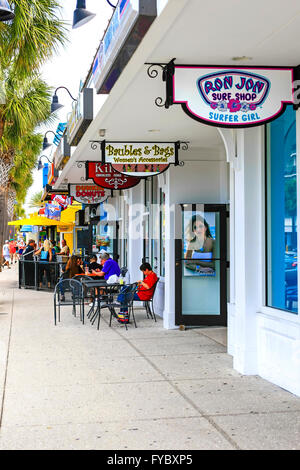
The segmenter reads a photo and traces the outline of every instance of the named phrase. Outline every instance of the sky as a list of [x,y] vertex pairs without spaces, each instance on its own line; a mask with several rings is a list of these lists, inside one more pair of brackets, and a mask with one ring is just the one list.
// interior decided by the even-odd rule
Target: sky
[[[53,88],[53,94],[57,87],[64,86],[68,88],[73,96],[77,98],[79,89],[80,81],[85,79],[92,63],[94,56],[102,38],[105,30],[113,12],[113,10],[105,0],[87,0],[86,3],[87,10],[96,13],[96,17],[85,25],[80,28],[72,30],[73,13],[76,6],[76,0],[61,0],[60,3],[62,7],[61,16],[67,24],[69,41],[65,48],[61,48],[58,54],[41,69],[42,76],[49,86]],[[59,122],[67,122],[67,114],[72,110],[72,101],[68,94],[65,90],[59,90],[58,93],[59,102],[65,106],[57,114],[57,118],[53,124],[39,129],[42,134],[49,130],[56,131]],[[33,194],[42,190],[42,171],[33,170],[34,182],[28,193],[24,207],[27,213],[34,212],[28,208],[28,202]],[[52,146],[50,149],[40,153],[47,155],[50,160],[56,147]],[[52,141],[53,135],[49,133],[48,139],[50,143]],[[42,162],[48,162],[44,158]],[[117,4],[117,0],[113,1]]]

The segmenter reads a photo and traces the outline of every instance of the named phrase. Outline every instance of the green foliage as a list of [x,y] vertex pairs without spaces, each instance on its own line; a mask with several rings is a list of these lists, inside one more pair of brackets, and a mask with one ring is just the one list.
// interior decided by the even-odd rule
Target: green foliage
[[42,191],[41,191],[33,194],[29,202],[29,207],[34,209],[35,208],[39,209],[38,208],[42,207],[43,203],[41,202],[42,194],[43,194]]
[[59,46],[66,43],[66,30],[64,22],[58,16],[60,2],[53,0],[14,0],[15,20],[10,24],[0,23],[0,52],[1,62],[6,69],[11,68],[13,75],[22,78],[26,78],[39,70],[41,66],[57,52]]
[[8,163],[13,161],[14,165],[10,173],[9,187],[16,191],[17,199],[16,212],[21,213],[28,189],[33,183],[32,171],[35,166],[42,147],[42,136],[34,133],[35,128],[44,123],[51,123],[50,109],[51,91],[47,84],[40,78],[39,73],[41,66],[57,52],[58,48],[66,43],[66,30],[65,25],[59,17],[60,2],[55,0],[16,0],[9,2],[14,5],[15,17],[12,23],[0,23],[0,159],[4,159]]

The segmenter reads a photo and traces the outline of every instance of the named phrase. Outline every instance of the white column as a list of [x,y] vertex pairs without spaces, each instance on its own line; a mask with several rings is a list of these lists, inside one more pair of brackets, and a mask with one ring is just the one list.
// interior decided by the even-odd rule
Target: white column
[[263,220],[263,190],[264,186],[263,175],[263,127],[237,131],[237,156],[239,160],[239,164],[235,172],[234,205],[235,212],[234,217],[234,238],[235,242],[234,253],[235,291],[234,350],[234,368],[244,374],[257,374],[257,342],[256,313],[260,308],[263,296],[262,291],[264,283],[263,278],[263,255],[264,251]]
[[144,194],[142,181],[139,185],[131,189],[128,199],[129,209],[128,252],[128,266],[131,282],[133,282],[142,279],[142,274],[139,268],[142,262],[143,254],[143,239],[142,224],[143,202],[143,196]]
[[172,174],[175,168],[171,167],[166,174],[166,184],[164,188],[166,199],[165,203],[166,207],[166,234],[165,257],[165,306],[163,318],[164,322],[164,328],[169,329],[179,328],[175,326],[175,234],[174,207],[172,196],[174,197],[174,189],[172,183]]

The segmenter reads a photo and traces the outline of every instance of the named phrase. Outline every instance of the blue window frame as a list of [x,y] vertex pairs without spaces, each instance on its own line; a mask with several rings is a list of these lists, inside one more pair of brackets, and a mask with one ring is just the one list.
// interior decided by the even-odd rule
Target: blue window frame
[[266,193],[267,231],[267,306],[298,314],[298,273],[297,250],[297,171],[296,138],[296,114],[292,106],[287,106],[286,111],[277,119],[266,126],[266,181],[267,189]]

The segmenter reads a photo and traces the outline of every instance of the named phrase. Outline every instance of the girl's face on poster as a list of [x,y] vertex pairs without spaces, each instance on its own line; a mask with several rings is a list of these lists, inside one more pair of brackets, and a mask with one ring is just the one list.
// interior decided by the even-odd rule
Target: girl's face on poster
[[205,236],[206,232],[206,228],[204,223],[202,221],[198,220],[196,220],[193,225],[193,230],[194,234],[198,237],[202,237]]

